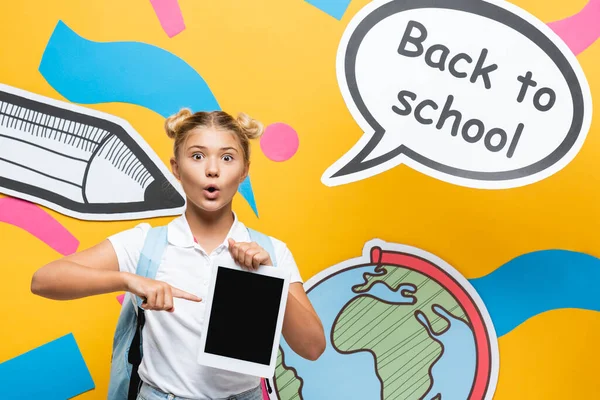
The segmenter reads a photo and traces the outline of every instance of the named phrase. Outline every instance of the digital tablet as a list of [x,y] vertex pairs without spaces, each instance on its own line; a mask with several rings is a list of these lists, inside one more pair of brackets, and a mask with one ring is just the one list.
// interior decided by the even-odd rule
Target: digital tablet
[[262,266],[255,271],[249,271],[236,266],[213,265],[206,301],[205,317],[197,361],[201,364],[213,367],[260,377],[272,377],[274,373],[288,293],[290,277],[290,272],[281,268]]

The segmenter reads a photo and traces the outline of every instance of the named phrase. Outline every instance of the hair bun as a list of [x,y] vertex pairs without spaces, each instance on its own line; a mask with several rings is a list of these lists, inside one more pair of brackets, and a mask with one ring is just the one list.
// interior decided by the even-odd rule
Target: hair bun
[[254,139],[259,137],[263,134],[264,130],[262,123],[252,118],[244,113],[239,113],[237,119],[238,123],[248,139]]
[[182,109],[176,114],[169,117],[165,120],[164,128],[168,136],[172,139],[176,137],[180,130],[180,129],[185,122],[187,118],[193,115],[190,109],[186,108]]

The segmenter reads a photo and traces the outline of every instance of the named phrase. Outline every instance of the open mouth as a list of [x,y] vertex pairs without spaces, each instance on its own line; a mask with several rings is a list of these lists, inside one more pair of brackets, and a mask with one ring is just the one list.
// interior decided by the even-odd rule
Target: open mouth
[[219,190],[220,189],[216,186],[214,185],[209,185],[204,188],[205,192],[206,191],[210,194],[214,194],[218,192]]

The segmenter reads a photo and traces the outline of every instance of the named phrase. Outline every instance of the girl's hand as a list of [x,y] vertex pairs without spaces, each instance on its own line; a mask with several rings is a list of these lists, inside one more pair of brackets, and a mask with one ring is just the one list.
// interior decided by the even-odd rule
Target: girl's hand
[[170,312],[174,312],[173,299],[175,297],[197,302],[203,301],[202,299],[194,295],[174,287],[163,281],[155,280],[132,274],[127,274],[126,283],[127,291],[132,293],[138,296],[144,300],[141,306],[144,310],[164,310]]
[[254,242],[236,242],[231,238],[228,240],[229,244],[229,250],[234,260],[241,266],[251,270],[256,270],[261,265],[273,266],[273,264],[268,252]]

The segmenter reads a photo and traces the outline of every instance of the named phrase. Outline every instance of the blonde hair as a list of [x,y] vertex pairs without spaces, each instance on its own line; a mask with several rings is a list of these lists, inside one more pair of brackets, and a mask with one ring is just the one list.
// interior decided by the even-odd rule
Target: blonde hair
[[242,149],[245,163],[249,165],[250,157],[250,151],[249,140],[260,137],[264,131],[263,124],[244,113],[239,113],[236,119],[229,114],[223,111],[200,112],[192,113],[189,109],[183,108],[176,114],[169,117],[165,120],[164,128],[168,136],[174,140],[174,156],[177,157],[180,147],[184,143],[188,133],[192,130],[198,128],[212,128],[229,131],[235,134],[239,142]]

